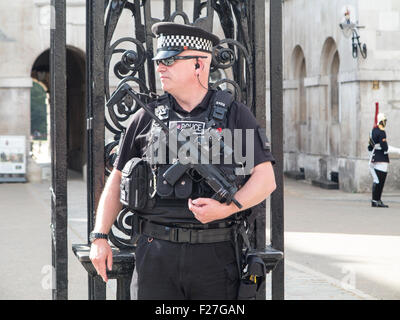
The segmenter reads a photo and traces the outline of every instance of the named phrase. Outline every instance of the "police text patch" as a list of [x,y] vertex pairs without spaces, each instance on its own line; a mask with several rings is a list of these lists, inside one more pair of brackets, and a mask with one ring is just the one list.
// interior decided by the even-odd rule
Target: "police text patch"
[[187,121],[181,120],[179,121],[170,121],[169,123],[169,127],[172,128],[176,127],[178,131],[185,130],[193,130],[193,132],[199,135],[203,135],[204,134],[205,124],[204,122],[196,121]]

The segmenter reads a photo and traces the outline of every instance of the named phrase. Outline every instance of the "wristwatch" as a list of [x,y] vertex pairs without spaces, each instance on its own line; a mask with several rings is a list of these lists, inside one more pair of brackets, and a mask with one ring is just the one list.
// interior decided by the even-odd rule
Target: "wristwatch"
[[92,231],[89,236],[89,240],[91,244],[92,242],[93,244],[94,240],[99,239],[108,239],[108,234],[94,232]]

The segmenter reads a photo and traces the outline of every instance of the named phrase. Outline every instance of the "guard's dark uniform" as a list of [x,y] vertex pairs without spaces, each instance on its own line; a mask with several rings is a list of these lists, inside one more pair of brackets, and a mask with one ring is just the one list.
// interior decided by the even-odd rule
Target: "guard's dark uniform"
[[371,138],[374,144],[371,151],[373,152],[371,162],[375,163],[378,162],[382,162],[389,163],[388,148],[388,144],[386,140],[386,134],[385,130],[382,130],[378,127],[377,127],[373,129],[371,134]]
[[[206,187],[201,181],[187,181],[191,187],[169,190],[163,190],[163,184],[158,182],[151,205],[147,205],[135,211],[135,225],[140,236],[137,244],[135,269],[133,274],[131,295],[132,299],[236,299],[239,285],[239,274],[232,234],[232,217],[207,224],[200,223],[188,208],[188,198],[209,197],[213,194],[211,189]],[[125,164],[134,157],[142,158],[147,152],[154,133],[154,120],[143,110],[139,110],[133,116],[122,141],[115,164],[116,169],[123,171]],[[156,113],[162,106],[167,105],[169,114],[167,121],[176,123],[180,126],[195,126],[200,135],[214,104],[215,91],[209,90],[202,102],[190,112],[184,110],[170,94],[165,95],[158,101],[149,105]],[[261,133],[255,118],[248,108],[240,102],[234,101],[230,106],[225,119],[226,129],[254,129],[254,155],[245,155],[254,158],[254,166],[264,162],[275,162]],[[183,36],[163,35],[158,42],[165,50],[158,53],[159,60],[176,55],[186,48],[207,51],[214,38],[203,31],[198,31],[207,41],[198,41],[190,28],[172,25],[182,31]],[[246,135],[242,134],[242,153],[246,150]],[[231,170],[235,165],[228,165],[226,169]],[[157,167],[157,172],[163,169],[161,165]],[[166,25],[161,23],[161,28]]]
[[372,206],[386,206],[381,202],[381,198],[387,175],[387,165],[389,162],[388,148],[388,144],[386,138],[386,134],[385,130],[381,130],[379,127],[375,127],[372,131],[370,140],[369,149],[372,153],[370,163],[374,180],[372,188]]

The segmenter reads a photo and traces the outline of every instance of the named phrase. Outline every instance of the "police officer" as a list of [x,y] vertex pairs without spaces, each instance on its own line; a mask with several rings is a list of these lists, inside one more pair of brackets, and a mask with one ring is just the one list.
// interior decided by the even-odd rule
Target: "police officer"
[[370,152],[370,171],[373,178],[372,195],[371,206],[374,207],[386,208],[389,206],[382,202],[381,197],[387,176],[389,161],[389,153],[400,153],[398,148],[393,147],[388,144],[385,130],[387,122],[387,118],[384,113],[379,113],[377,116],[377,126],[371,131],[368,149]]
[[[211,189],[193,173],[188,180],[180,181],[173,187],[162,181],[163,165],[153,165],[149,180],[156,178],[157,183],[148,204],[135,212],[135,229],[140,235],[137,242],[135,267],[131,287],[131,299],[237,299],[239,280],[237,264],[237,254],[232,237],[233,218],[266,199],[276,188],[272,165],[274,160],[254,116],[246,106],[234,100],[227,109],[216,108],[216,91],[208,88],[212,48],[219,43],[218,37],[197,27],[166,22],[153,24],[152,30],[158,40],[155,60],[162,88],[167,93],[150,106],[159,116],[161,109],[164,122],[169,126],[173,123],[178,127],[194,127],[198,134],[202,133],[214,115],[220,120],[219,126],[229,129],[253,129],[253,139],[250,143],[242,136],[242,151],[247,150],[248,144],[254,144],[252,154],[253,166],[249,175],[235,195],[239,207],[233,201],[229,204],[213,199]],[[121,172],[129,160],[135,157],[144,157],[155,134],[157,128],[149,115],[142,109],[134,114],[125,134],[112,172],[107,181],[98,205],[95,227],[91,235],[92,240],[90,258],[100,276],[107,282],[106,268],[112,269],[112,254],[107,239],[107,235],[121,208],[120,193]],[[224,169],[228,172],[240,164],[227,164]]]

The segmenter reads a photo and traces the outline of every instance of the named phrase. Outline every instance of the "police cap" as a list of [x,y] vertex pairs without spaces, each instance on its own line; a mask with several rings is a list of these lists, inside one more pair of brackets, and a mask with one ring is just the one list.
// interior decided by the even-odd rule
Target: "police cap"
[[157,38],[157,53],[153,60],[165,59],[177,55],[185,50],[195,50],[212,53],[212,48],[218,44],[220,40],[217,36],[198,27],[170,22],[160,22],[152,25],[152,32]]

